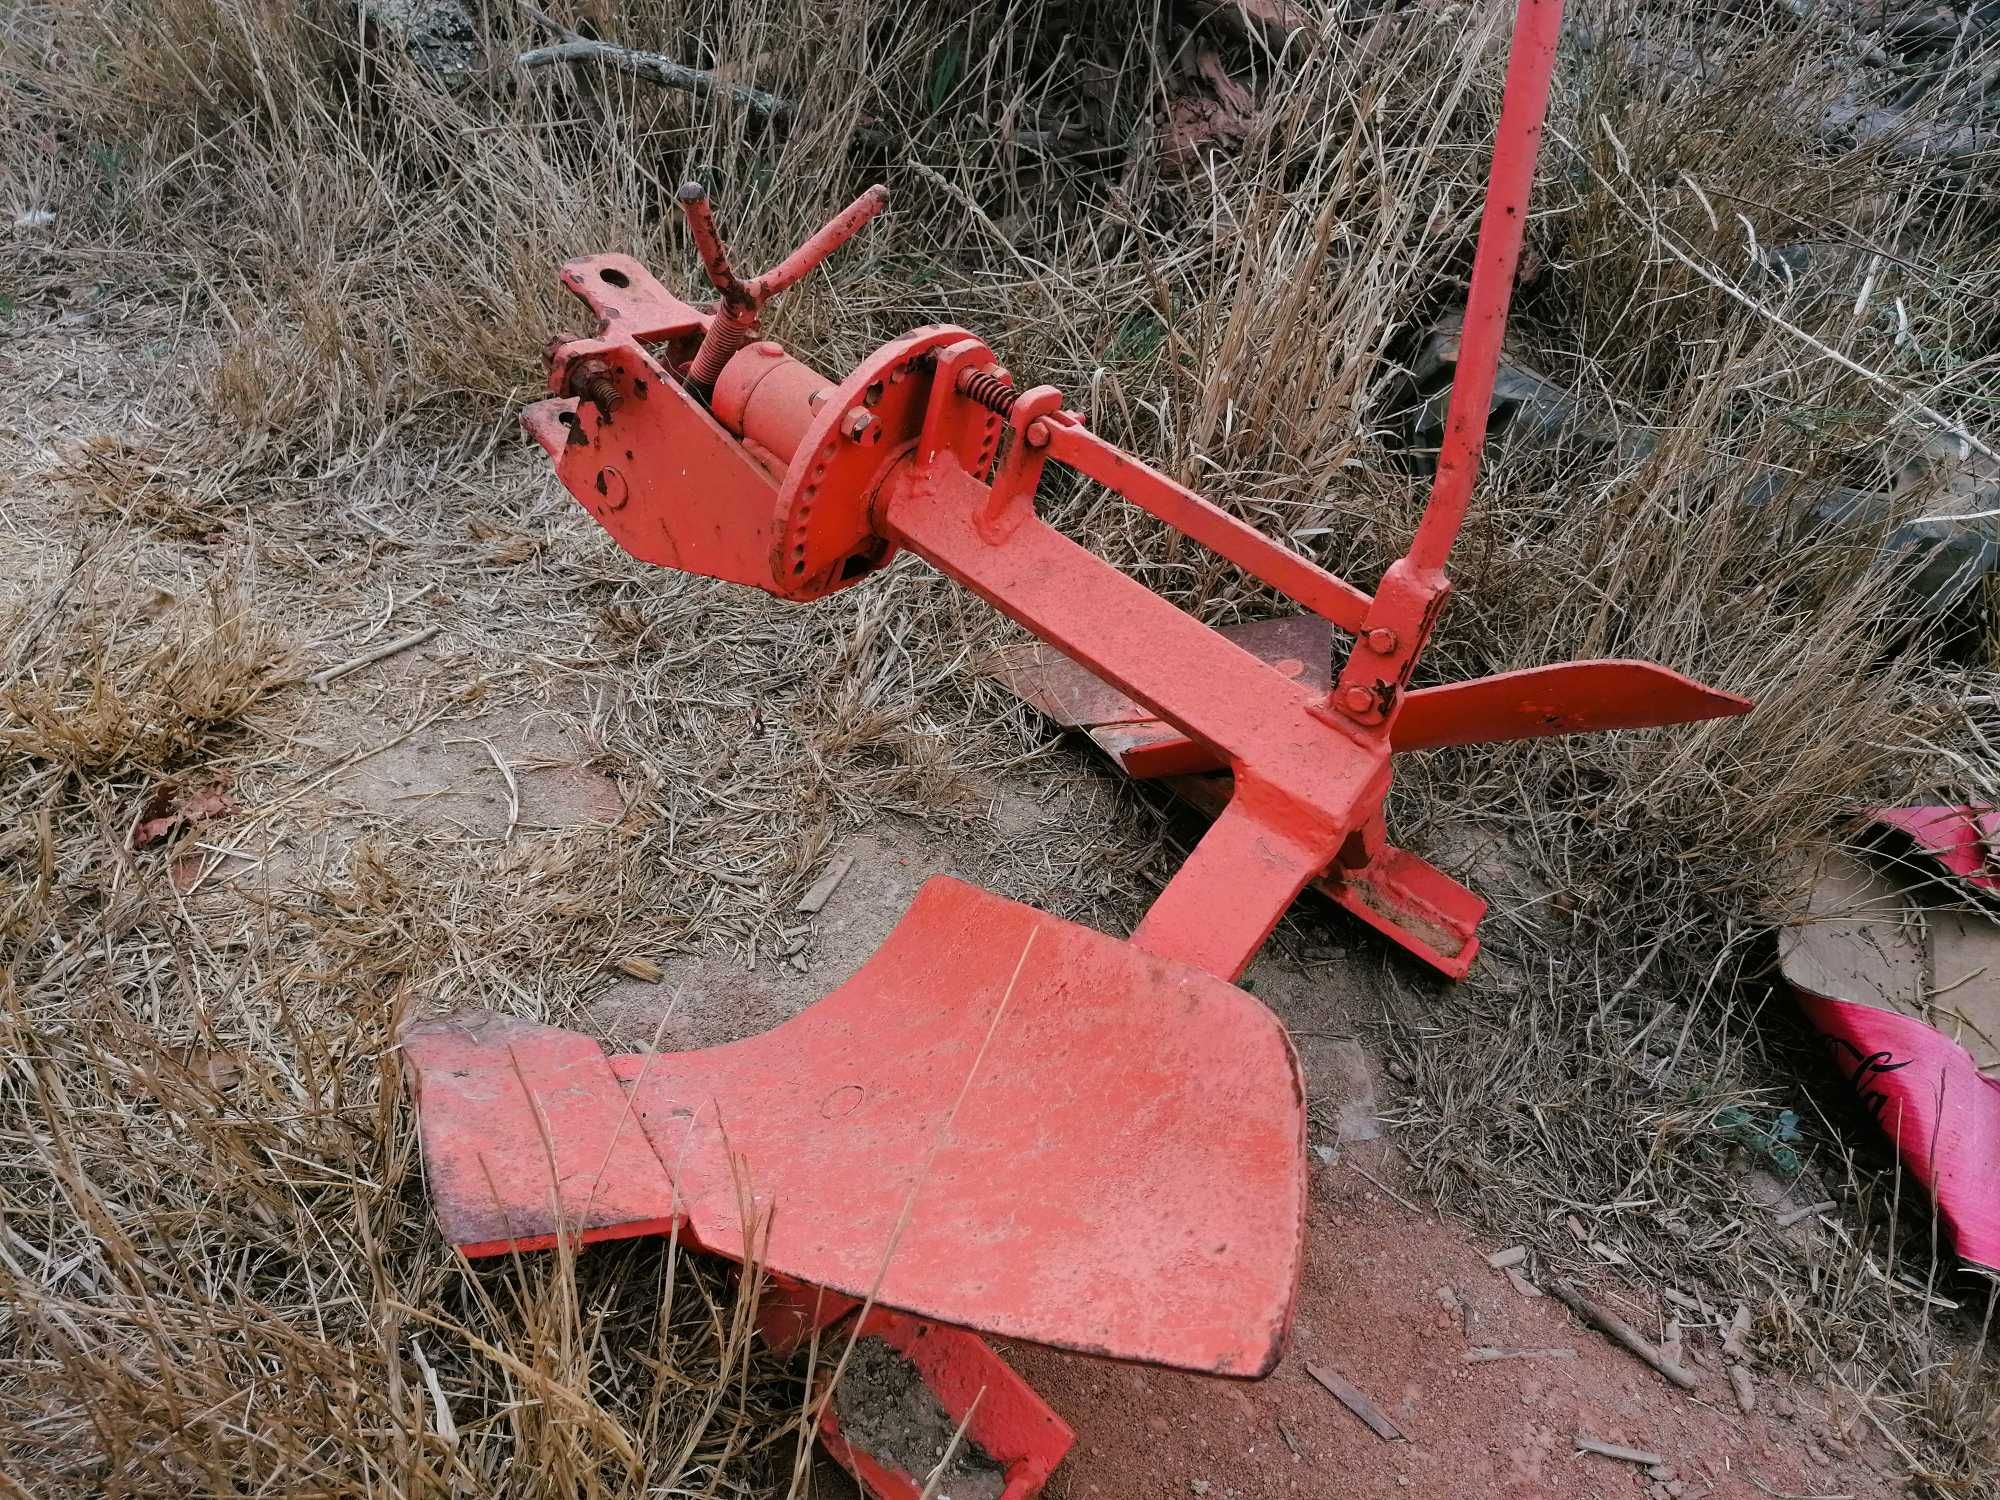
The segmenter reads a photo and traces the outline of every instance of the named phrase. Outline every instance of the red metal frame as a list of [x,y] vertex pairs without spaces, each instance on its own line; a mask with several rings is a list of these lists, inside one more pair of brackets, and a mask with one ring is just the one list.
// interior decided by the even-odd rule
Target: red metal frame
[[[1410,547],[1369,595],[1094,435],[1051,386],[1018,391],[987,345],[960,328],[926,327],[888,343],[837,381],[756,336],[760,308],[848,239],[887,199],[873,188],[762,279],[738,280],[698,186],[680,198],[719,304],[707,313],[671,295],[629,257],[599,256],[565,266],[562,280],[599,314],[598,334],[552,350],[551,397],[522,416],[569,490],[633,556],[805,602],[859,582],[906,548],[973,591],[1077,665],[1057,695],[1110,707],[1087,726],[1136,774],[1169,774],[1215,821],[1124,944],[944,881],[929,885],[882,951],[843,989],[772,1033],[708,1052],[608,1059],[587,1039],[492,1021],[420,1029],[409,1041],[432,1188],[447,1232],[469,1255],[676,1229],[698,1248],[746,1260],[764,1226],[765,1334],[782,1347],[878,1298],[866,1324],[901,1337],[941,1402],[1009,1463],[1009,1497],[1032,1495],[1068,1445],[1068,1432],[965,1328],[1221,1374],[1257,1375],[1275,1360],[1295,1288],[1303,1201],[1302,1088],[1282,1027],[1233,981],[1308,883],[1446,974],[1466,972],[1484,902],[1386,837],[1382,814],[1394,752],[1444,744],[1681,722],[1750,706],[1644,662],[1573,663],[1410,692],[1408,682],[1450,590],[1444,567],[1476,478],[1560,26],[1560,0],[1521,0],[1443,448],[1429,502]],[[1323,644],[1302,655],[1261,653],[1194,619],[1049,526],[1034,511],[1041,472],[1051,460],[1104,484],[1326,620]],[[920,1483],[849,1447],[830,1420],[822,1434],[874,1495],[914,1500]],[[1044,946],[999,990],[1018,928]],[[1331,628],[1355,638],[1334,672]],[[760,1191],[744,1198],[737,1163],[750,1162]]]

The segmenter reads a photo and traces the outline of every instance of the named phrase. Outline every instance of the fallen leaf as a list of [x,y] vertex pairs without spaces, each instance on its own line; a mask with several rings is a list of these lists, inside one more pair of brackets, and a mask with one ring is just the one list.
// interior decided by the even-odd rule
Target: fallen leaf
[[164,841],[183,827],[224,815],[235,810],[236,804],[226,792],[215,788],[191,794],[176,802],[174,788],[170,785],[156,789],[146,806],[145,814],[135,826],[132,837],[132,847],[142,848]]
[[216,1089],[224,1089],[240,1081],[245,1072],[244,1062],[240,1053],[196,1047],[190,1050],[185,1065],[191,1074],[205,1081]]

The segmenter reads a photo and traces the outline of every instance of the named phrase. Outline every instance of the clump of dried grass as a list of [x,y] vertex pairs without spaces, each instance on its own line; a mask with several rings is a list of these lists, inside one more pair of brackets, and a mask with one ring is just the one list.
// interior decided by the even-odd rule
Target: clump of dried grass
[[14,638],[14,661],[0,690],[0,745],[16,756],[104,774],[170,771],[243,717],[286,678],[289,662],[278,631],[255,613],[246,594],[232,580],[213,579],[195,599],[181,599],[124,588],[108,590],[100,573],[89,596],[66,608],[58,597],[15,609],[6,624]]
[[[567,255],[627,249],[684,286],[693,265],[667,199],[691,170],[714,179],[739,258],[764,262],[873,175],[891,181],[895,212],[778,313],[775,330],[830,369],[916,322],[949,319],[987,334],[1018,373],[1063,384],[1097,428],[1364,581],[1401,547],[1424,491],[1398,406],[1421,337],[1462,296],[1504,33],[1494,12],[1443,6],[1323,20],[1284,53],[1229,51],[1267,103],[1239,145],[1190,170],[1160,150],[1154,120],[1202,39],[1101,6],[852,7],[833,30],[798,5],[554,9],[558,21],[742,73],[796,104],[789,128],[607,73],[508,71],[510,52],[545,37],[523,13],[489,17],[495,67],[447,88],[365,41],[344,4],[172,0],[20,11],[0,102],[22,145],[0,162],[10,192],[61,208],[39,261],[175,309],[184,464],[149,453],[110,513],[154,527],[171,570],[198,573],[159,482],[247,518],[261,605],[312,653],[335,656],[422,590],[487,693],[576,708],[598,758],[633,791],[630,827],[541,837],[496,853],[397,833],[218,930],[180,911],[154,871],[105,850],[102,815],[140,776],[238,748],[216,732],[257,709],[258,650],[224,649],[238,685],[185,718],[171,650],[121,625],[104,647],[8,677],[29,775],[0,791],[48,832],[14,853],[13,1033],[37,1064],[2,1116],[26,1151],[9,1210],[66,1226],[7,1266],[36,1343],[4,1412],[17,1432],[63,1445],[50,1490],[155,1480],[360,1488],[784,1488],[752,1457],[787,1421],[722,1282],[637,1247],[470,1277],[431,1242],[385,1051],[400,1008],[474,1001],[560,1010],[636,910],[690,944],[769,954],[785,908],[845,828],[902,812],[985,844],[994,887],[1118,930],[1159,884],[1162,817],[1140,794],[1099,778],[968,667],[1007,634],[986,611],[910,564],[808,611],[630,566],[503,441],[548,335],[570,324],[551,271]],[[1583,397],[1592,419],[1653,434],[1650,456],[1584,442],[1505,453],[1485,483],[1430,671],[1452,678],[1575,655],[1645,654],[1760,700],[1752,718],[1688,730],[1434,755],[1404,766],[1393,817],[1403,842],[1444,854],[1469,822],[1507,845],[1485,972],[1447,992],[1388,964],[1384,986],[1420,986],[1385,1034],[1416,1082],[1399,1107],[1410,1157],[1435,1196],[1546,1244],[1573,1212],[1653,1279],[1755,1297],[1806,1369],[1867,1362],[1878,1413],[1940,1487],[1979,1473],[2000,1399],[1966,1328],[1868,1277],[1874,1237],[1817,1272],[1755,1229],[1742,1172],[1709,1128],[1723,1105],[1792,1099],[1804,1060],[1762,973],[1776,854],[1811,847],[1866,800],[1976,791],[1990,757],[1991,673],[1944,666],[1861,540],[1802,531],[1792,501],[1891,469],[1914,435],[1876,385],[1810,353],[1786,323],[1969,421],[2000,395],[1976,352],[2000,283],[2000,239],[1969,196],[1906,158],[1840,159],[1760,101],[1791,82],[1812,33],[1669,7],[1668,43],[1691,37],[1729,64],[1690,78],[1610,45],[1566,57],[1517,319],[1518,350]],[[1052,492],[1053,518],[1180,603],[1218,620],[1266,611],[1272,600],[1098,491]],[[984,804],[996,780],[1042,798],[1043,833],[1003,839]],[[293,769],[306,756],[276,719],[249,728],[242,754]],[[432,709],[389,688],[354,710],[391,728]],[[1746,508],[1749,477],[1790,476],[1781,504]],[[412,1340],[438,1372],[457,1439],[447,1440]],[[107,675],[142,695],[92,708]],[[471,512],[527,545],[467,529]]]
[[[218,910],[185,897],[155,859],[126,850],[118,817],[150,774],[196,763],[209,772],[239,751],[228,729],[266,686],[271,631],[237,632],[244,600],[219,588],[201,606],[156,622],[154,642],[78,652],[55,682],[35,643],[10,664],[11,767],[42,766],[0,782],[6,826],[35,832],[0,846],[0,1049],[15,1062],[0,1082],[0,1275],[11,1348],[0,1396],[10,1482],[32,1495],[238,1490],[603,1495],[685,1484],[723,1495],[769,1494],[790,1472],[791,1391],[784,1369],[756,1348],[733,1279],[658,1242],[472,1269],[439,1243],[425,1203],[393,1043],[414,994],[452,1004],[455,977],[499,963],[530,984],[535,962],[604,943],[631,872],[611,829],[525,843],[481,878],[457,851],[356,852],[337,887],[272,890]],[[38,611],[60,613],[60,584]]]
[[183,541],[201,541],[218,537],[241,514],[217,484],[213,465],[203,466],[194,455],[176,454],[165,460],[129,438],[102,434],[78,444],[67,456],[61,486],[89,517]]

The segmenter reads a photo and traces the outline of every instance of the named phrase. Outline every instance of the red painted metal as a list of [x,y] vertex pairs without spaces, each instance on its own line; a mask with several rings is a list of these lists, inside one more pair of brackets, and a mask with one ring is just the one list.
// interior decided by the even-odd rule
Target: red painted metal
[[709,281],[720,295],[720,302],[687,369],[686,382],[698,392],[710,391],[730,357],[755,338],[762,307],[818,266],[888,203],[887,188],[873,186],[816,232],[770,272],[745,284],[736,276],[713,220],[708,194],[702,184],[689,181],[677,194]]
[[689,1246],[762,1265],[775,1275],[933,1319],[1094,1354],[1247,1377],[1275,1363],[1296,1283],[1304,1200],[1302,1083],[1284,1029],[1258,1000],[1196,968],[941,877],[927,883],[891,937],[847,983],[794,1019],[744,1042],[697,1052],[606,1056],[587,1037],[494,1016],[414,1027],[403,1046],[413,1068],[428,1182],[445,1234],[471,1257],[545,1248],[566,1231],[586,1242],[680,1229]]
[[[431,1186],[445,1230],[469,1255],[676,1230],[695,1248],[759,1264],[770,1277],[760,1327],[785,1348],[880,1296],[867,1326],[891,1330],[933,1391],[1009,1464],[1007,1495],[1026,1500],[1067,1447],[1068,1431],[964,1328],[1211,1373],[1256,1376],[1276,1361],[1297,1276],[1303,1191],[1301,1083],[1284,1032],[1259,1002],[1230,984],[1308,883],[1450,975],[1472,962],[1483,901],[1386,837],[1382,816],[1394,749],[1685,719],[1745,706],[1645,663],[1580,663],[1409,693],[1407,683],[1449,590],[1442,566],[1470,497],[1546,98],[1559,3],[1521,0],[1443,457],[1417,538],[1371,596],[1092,435],[1051,386],[1018,391],[987,345],[960,328],[925,327],[882,347],[837,381],[756,335],[761,306],[825,258],[887,201],[873,188],[762,279],[737,278],[701,190],[681,197],[719,304],[711,315],[671,296],[636,261],[606,256],[570,263],[562,279],[598,313],[597,333],[551,351],[550,396],[522,416],[572,494],[636,557],[804,602],[857,582],[907,548],[1026,627],[1133,712],[1097,727],[1182,745],[1180,769],[1215,768],[1175,786],[1216,813],[1213,825],[1125,943],[944,880],[928,884],[888,942],[844,987],[766,1035],[703,1052],[611,1058],[569,1034],[490,1017],[416,1028],[407,1041]],[[1097,479],[1356,638],[1338,675],[1326,646],[1268,658],[1187,615],[1040,520],[1034,497],[1049,462]],[[914,1478],[847,1449],[834,1420],[821,1429],[874,1495],[907,1500]]]
[[[528,407],[522,425],[549,454],[564,485],[627,551],[642,560],[807,601],[853,584],[890,561],[894,543],[873,531],[868,518],[873,489],[915,433],[929,387],[908,385],[908,368],[944,331],[922,329],[877,351],[843,382],[829,381],[765,342],[741,347],[755,332],[754,310],[805,272],[880,207],[881,194],[867,194],[775,271],[745,286],[722,264],[718,272],[747,300],[717,371],[714,405],[694,371],[723,312],[707,315],[669,294],[645,268],[626,256],[591,257],[565,265],[562,282],[598,315],[598,336],[561,345],[550,356],[550,399]],[[812,463],[791,462],[800,450],[815,454]]]
[[[1161,725],[1151,712],[1054,647],[1038,643],[1008,650],[1000,657],[995,675],[1034,708],[1063,727],[1082,730],[1126,724]],[[1308,696],[1322,696],[1330,686],[1334,632],[1324,619],[1311,615],[1291,615],[1218,627],[1218,633],[1298,685]],[[1189,771],[1218,769],[1213,759],[1184,768]]]
[[[1656,664],[1627,659],[1558,663],[1410,691],[1390,727],[1391,750],[1401,752],[1470,744],[1662,726],[1747,713],[1749,700],[1711,688]],[[1083,730],[1128,774],[1143,780],[1222,770],[1225,762],[1210,748],[1189,738],[1074,661],[1044,646],[1016,652],[1002,672],[1014,690],[1059,724]],[[1329,688],[1332,633],[1323,621],[1306,615],[1221,627],[1220,632],[1294,680],[1302,697],[1321,697]]]
[[1407,554],[1387,568],[1327,703],[1357,724],[1382,725],[1394,719],[1416,661],[1450,589],[1443,567],[1467,511],[1482,452],[1514,278],[1520,256],[1562,14],[1562,0],[1519,0],[1491,169],[1438,466],[1429,500]]
[[[1477,930],[1488,905],[1480,896],[1417,856],[1388,843],[1378,819],[1356,832],[1343,848],[1342,855],[1311,881],[1310,889],[1347,911],[1451,979],[1464,979],[1479,951]],[[1234,788],[1229,774],[1175,774],[1165,776],[1165,784],[1175,795],[1206,815],[1217,816],[1228,806]],[[1117,734],[1143,725],[1105,726],[1098,734]]]
[[745,447],[781,481],[789,464],[778,454],[795,452],[824,404],[834,397],[834,383],[771,341],[754,342],[726,363],[710,397],[713,414],[728,431],[745,440]]
[[814,1399],[824,1404],[820,1433],[828,1452],[879,1500],[924,1500],[926,1474],[911,1471],[907,1456],[875,1453],[839,1425],[837,1404],[828,1399],[828,1385],[853,1341],[878,1337],[905,1357],[954,1425],[963,1423],[964,1438],[1003,1470],[1004,1496],[1027,1497],[1036,1494],[1073,1444],[1074,1432],[984,1340],[969,1332],[835,1294],[767,1271],[757,1310],[760,1334],[780,1353],[814,1347]]
[[999,546],[984,541],[977,524],[989,492],[947,453],[892,476],[883,505],[883,524],[900,542],[1060,649],[1090,662],[1093,670],[1187,735],[1215,748],[1236,773],[1235,797],[1139,926],[1133,940],[1154,952],[1169,952],[1230,979],[1239,974],[1298,892],[1334,859],[1351,831],[1379,804],[1389,780],[1386,737],[1355,738],[1298,695],[1290,680],[1035,518],[1020,519]]
[[1516,15],[1502,105],[1442,443],[1432,490],[1406,559],[1415,575],[1426,576],[1441,572],[1467,512],[1478,472],[1500,360],[1506,321],[1523,242],[1563,11],[1561,0],[1520,0]]
[[1655,663],[1629,660],[1595,660],[1553,664],[1411,691],[1391,727],[1392,747],[1398,751],[1664,726],[1743,714],[1754,706],[1746,697],[1712,688]]
[[1349,631],[1360,628],[1370,602],[1365,593],[1105,441],[1075,422],[1050,425],[1049,454],[1111,489],[1325,619]]
[[[880,1338],[909,1361],[950,1419],[964,1424],[964,1438],[1001,1467],[1005,1481],[1000,1500],[1025,1500],[1038,1493],[1074,1442],[1073,1430],[982,1340],[968,1333],[878,1307],[869,1310],[853,1328],[853,1338]],[[927,1474],[911,1472],[890,1456],[870,1452],[842,1430],[833,1404],[829,1401],[820,1432],[825,1448],[872,1494],[884,1500],[925,1500]],[[821,1345],[828,1377],[850,1331],[842,1329],[831,1346]]]

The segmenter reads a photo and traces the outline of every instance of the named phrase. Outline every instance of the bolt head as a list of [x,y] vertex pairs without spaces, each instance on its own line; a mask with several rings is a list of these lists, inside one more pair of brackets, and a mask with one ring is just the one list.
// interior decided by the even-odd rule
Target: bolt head
[[1398,645],[1398,637],[1394,631],[1385,627],[1376,627],[1367,631],[1365,638],[1366,643],[1371,650],[1379,654],[1387,655],[1395,651]]
[[1038,418],[1029,423],[1023,436],[1028,447],[1037,449],[1048,446],[1050,440],[1050,432],[1045,420]]
[[842,430],[849,439],[858,442],[880,442],[879,425],[874,415],[866,410],[856,409],[848,413],[842,424]]
[[1368,713],[1375,707],[1375,695],[1365,686],[1355,685],[1343,690],[1341,702],[1347,710],[1354,713]]

